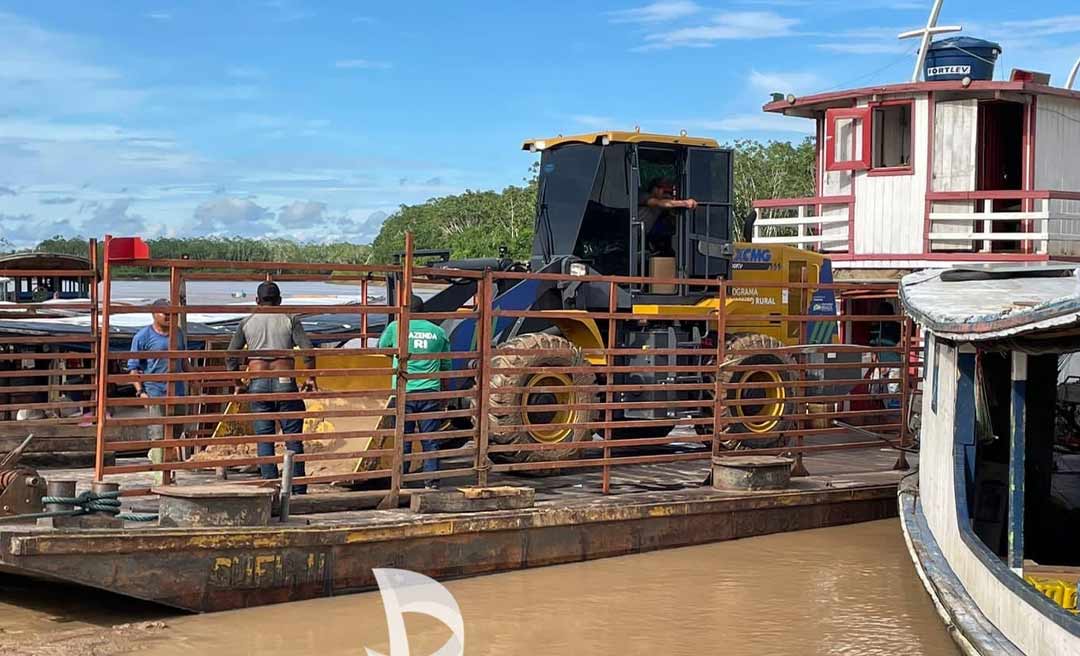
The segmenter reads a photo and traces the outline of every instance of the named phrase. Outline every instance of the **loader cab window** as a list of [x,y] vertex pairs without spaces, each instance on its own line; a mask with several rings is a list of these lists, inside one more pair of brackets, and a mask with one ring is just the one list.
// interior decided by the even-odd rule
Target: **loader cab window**
[[[642,238],[636,275],[649,275],[657,277],[714,278],[728,274],[731,253],[730,228],[732,173],[731,150],[716,148],[643,146],[638,150],[639,178],[638,221]],[[681,201],[691,199],[697,204],[693,209],[682,207],[666,209],[645,206],[650,197],[657,194],[661,197]],[[685,288],[682,293],[696,291]]]
[[632,188],[628,167],[628,147],[624,144],[611,144],[602,148],[600,157],[573,254],[586,261],[597,271],[604,275],[630,275],[630,204]]
[[570,254],[574,252],[583,218],[594,189],[594,180],[601,161],[602,146],[588,144],[568,144],[542,152],[538,184],[537,208],[533,256],[548,261],[554,256]]
[[[642,147],[639,152],[638,220],[641,224],[642,245],[649,263],[654,263],[652,258],[671,258],[671,266],[674,267],[678,244],[678,228],[683,211],[676,209],[665,209],[648,206],[649,199],[655,196],[667,199],[680,198],[679,185],[682,169],[680,152],[673,149]],[[664,277],[672,277],[676,271],[663,271]],[[653,271],[647,266],[643,271]]]

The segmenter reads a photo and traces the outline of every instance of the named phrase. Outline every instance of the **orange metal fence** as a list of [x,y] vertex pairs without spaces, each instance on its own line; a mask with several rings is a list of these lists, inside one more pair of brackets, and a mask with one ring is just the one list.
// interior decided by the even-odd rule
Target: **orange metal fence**
[[91,310],[97,306],[97,243],[91,240],[89,250],[90,268],[78,269],[0,268],[0,278],[29,284],[30,280],[88,281],[89,298],[84,300],[36,299],[32,302],[0,304],[0,319],[6,326],[0,334],[0,453],[10,451],[23,441],[27,434],[34,433],[37,438],[28,445],[28,453],[90,453],[94,449],[90,439],[97,403],[95,395],[97,371],[98,313]]
[[[837,326],[899,323],[895,344],[804,344],[808,324],[824,319],[807,311],[812,289],[895,298],[896,285],[789,283],[753,283],[757,288],[785,288],[802,306],[782,306],[763,319],[763,325],[794,324],[799,335],[783,344],[744,336],[755,331],[744,316],[692,309],[662,315],[616,307],[616,289],[630,285],[690,284],[722,309],[732,293],[732,282],[436,269],[418,266],[407,256],[399,266],[137,260],[124,265],[164,268],[170,272],[169,304],[160,308],[112,303],[110,263],[105,262],[99,356],[97,445],[96,476],[137,475],[127,494],[145,493],[155,473],[165,483],[185,484],[223,477],[242,483],[259,483],[260,477],[235,472],[260,465],[281,465],[284,440],[302,443],[304,452],[295,458],[307,467],[293,485],[329,484],[382,490],[387,504],[396,504],[401,487],[443,477],[485,485],[496,475],[601,469],[603,492],[610,491],[612,469],[621,466],[696,461],[746,452],[796,457],[796,473],[804,472],[803,455],[910,445],[909,400],[920,376],[919,355],[910,323],[894,314],[837,314]],[[354,302],[262,306],[189,303],[184,294],[188,281],[263,281],[284,283],[336,282]],[[498,309],[497,292],[526,279],[562,285],[589,282],[608,287],[607,311]],[[109,324],[120,314],[148,314],[155,311],[169,315],[168,349],[139,354],[171,363],[166,373],[136,374],[125,370],[129,352],[108,348]],[[230,352],[226,346],[240,316],[269,313],[304,316],[319,347],[308,350]],[[408,324],[416,318],[445,323],[474,322],[475,334],[469,346],[441,354],[409,354]],[[280,359],[315,357],[318,388],[241,394],[236,386],[262,379],[303,380],[312,372],[299,364],[266,371],[228,371],[226,359],[252,357]],[[619,343],[621,328],[697,326],[697,342],[656,348]],[[411,313],[407,299],[454,284],[476,286],[463,308]],[[506,326],[561,320],[596,326],[592,343],[574,345],[552,329],[509,340]],[[253,423],[269,419],[301,421],[302,430],[285,435],[252,429]],[[109,454],[161,449],[160,461],[109,461]],[[134,383],[164,382],[166,394],[137,399],[130,388]],[[453,362],[438,372],[410,375],[407,364],[427,360]],[[391,320],[397,320],[396,347],[378,348],[377,339]],[[319,333],[316,314],[342,319],[334,331]],[[410,380],[439,380],[438,390],[407,391]],[[276,452],[256,454],[258,444],[278,444]],[[438,471],[423,471],[424,462],[439,461]],[[423,442],[440,444],[437,451],[420,450]]]

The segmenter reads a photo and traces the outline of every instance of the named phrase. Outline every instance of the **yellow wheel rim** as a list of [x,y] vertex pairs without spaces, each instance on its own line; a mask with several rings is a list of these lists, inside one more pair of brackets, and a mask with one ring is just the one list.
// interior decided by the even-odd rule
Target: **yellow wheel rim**
[[742,388],[737,390],[736,400],[741,401],[758,400],[761,404],[738,404],[733,407],[733,415],[742,418],[742,423],[753,433],[764,433],[773,430],[780,422],[785,409],[786,393],[781,375],[777,371],[757,370],[751,372],[739,383],[775,383],[774,386],[759,388]]
[[[559,443],[570,437],[574,433],[574,428],[557,425],[580,421],[581,411],[566,408],[573,400],[573,392],[568,389],[564,391],[526,391],[523,396],[522,416],[524,425],[528,426],[528,432],[535,441],[546,443]],[[572,386],[573,382],[568,375],[555,373],[541,373],[531,377],[526,384],[527,388],[541,387]],[[546,409],[530,410],[529,406],[550,406],[559,405],[564,407],[556,410]]]

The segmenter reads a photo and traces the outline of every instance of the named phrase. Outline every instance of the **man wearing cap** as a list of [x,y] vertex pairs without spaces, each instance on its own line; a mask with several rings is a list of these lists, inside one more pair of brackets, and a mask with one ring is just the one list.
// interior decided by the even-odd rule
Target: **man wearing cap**
[[[297,316],[278,313],[253,313],[241,321],[228,346],[228,351],[240,351],[246,348],[251,354],[246,357],[249,372],[285,371],[295,369],[295,359],[289,355],[259,355],[258,351],[289,351],[295,348],[309,350],[314,348]],[[284,435],[300,434],[303,429],[303,418],[275,419],[273,414],[289,412],[303,412],[306,408],[302,398],[282,400],[258,400],[259,394],[295,394],[300,391],[292,375],[276,376],[264,374],[257,377],[252,377],[247,389],[241,383],[237,385],[237,394],[248,392],[255,395],[250,403],[252,412],[269,414],[268,418],[254,421],[256,435],[275,435],[278,422]],[[281,293],[277,284],[268,281],[258,285],[256,302],[257,306],[277,306],[281,304]],[[263,479],[276,479],[279,475],[276,463],[260,464],[260,473]],[[256,448],[260,457],[274,456],[275,447],[273,441],[260,441]],[[304,453],[302,440],[285,440],[286,447],[299,455]],[[293,473],[294,479],[305,476],[305,464],[297,459],[294,463]],[[239,371],[240,358],[232,356],[227,358],[228,371]],[[306,369],[315,369],[315,358],[311,355],[304,355],[303,359]],[[314,390],[316,386],[315,378],[309,375],[303,387],[305,391]],[[294,485],[292,494],[306,494],[306,485]]]
[[670,210],[677,209],[694,209],[698,206],[696,200],[692,198],[680,200],[675,198],[675,183],[667,178],[655,178],[649,182],[647,189],[641,198],[638,211],[638,220],[643,223],[647,246],[654,255],[664,257],[675,257],[675,252],[672,243],[677,231],[675,218]]
[[[131,350],[132,356],[127,362],[127,369],[132,374],[165,374],[170,370],[168,357],[141,357],[139,352],[170,351],[169,339],[170,315],[163,311],[155,311],[152,315],[152,323],[139,330],[132,339]],[[169,396],[169,383],[158,380],[136,380],[133,385],[139,398],[152,399]],[[167,432],[171,433],[173,438],[179,438],[183,431],[183,424],[172,424],[172,431],[166,431],[164,425],[148,426],[148,437],[152,440],[163,440]],[[152,464],[160,464],[166,460],[165,455],[174,451],[153,447],[148,454]],[[153,417],[163,417],[166,413],[166,405],[151,404],[147,406],[147,415]],[[173,372],[189,370],[187,358],[174,358]],[[174,396],[186,396],[186,386],[183,381],[172,382]],[[177,328],[177,350],[187,350],[187,344],[183,331]],[[182,415],[186,413],[186,405],[173,404],[173,415]],[[166,308],[170,303],[165,299],[157,299],[150,306],[154,308]],[[164,484],[164,472],[155,472],[155,483]]]

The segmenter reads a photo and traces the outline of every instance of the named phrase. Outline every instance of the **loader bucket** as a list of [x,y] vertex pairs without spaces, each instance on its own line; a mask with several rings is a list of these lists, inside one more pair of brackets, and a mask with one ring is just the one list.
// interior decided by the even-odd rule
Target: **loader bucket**
[[[318,417],[305,419],[303,433],[328,433],[328,439],[304,441],[305,453],[312,454],[342,453],[349,454],[371,449],[388,448],[393,445],[393,438],[368,436],[352,437],[335,437],[333,433],[366,431],[389,427],[389,417],[373,416],[348,416],[344,417]],[[389,374],[360,374],[353,376],[327,376],[316,378],[321,391],[348,391],[385,390],[385,394],[373,397],[314,399],[305,401],[306,410],[375,410],[388,408],[391,397],[391,378]],[[344,474],[390,467],[390,458],[361,458],[354,456],[344,456],[340,459],[309,461],[306,466],[306,475],[313,476]],[[391,368],[391,359],[384,355],[340,355],[328,354],[316,356],[316,369],[360,369]],[[195,456],[193,460],[210,460],[234,456],[238,457],[255,456],[255,446],[251,444],[237,445],[213,445]],[[212,437],[254,434],[254,428],[249,422],[223,421],[215,427]],[[247,403],[234,401],[228,404],[224,414],[248,412]],[[277,443],[276,452],[283,452],[283,443]],[[296,367],[301,369],[302,363],[298,360]]]

